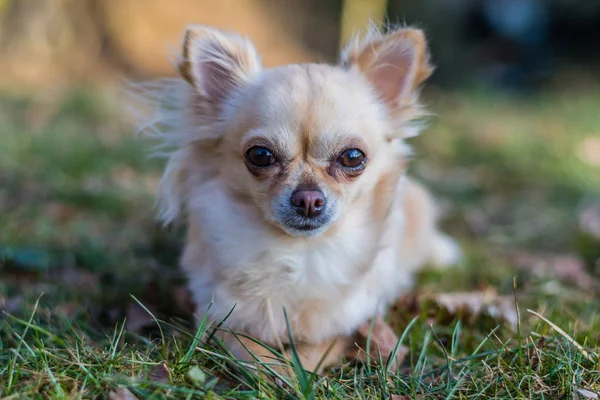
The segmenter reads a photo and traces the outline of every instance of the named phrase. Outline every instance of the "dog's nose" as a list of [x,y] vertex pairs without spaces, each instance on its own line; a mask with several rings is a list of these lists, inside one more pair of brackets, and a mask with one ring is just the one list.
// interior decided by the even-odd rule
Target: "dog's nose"
[[291,203],[299,214],[305,217],[316,217],[323,211],[325,204],[325,198],[322,192],[318,190],[296,190],[291,197]]

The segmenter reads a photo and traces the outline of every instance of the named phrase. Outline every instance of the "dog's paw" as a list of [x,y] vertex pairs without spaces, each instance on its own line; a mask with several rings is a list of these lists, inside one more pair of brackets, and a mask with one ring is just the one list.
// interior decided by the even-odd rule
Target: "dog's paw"
[[[385,322],[380,315],[358,327],[357,333],[362,340],[369,341],[371,346],[368,350],[370,352],[364,361],[375,363],[379,362],[380,356],[385,364],[389,364],[390,371],[395,372],[409,353],[409,349],[405,346],[400,345],[397,349],[399,339],[394,331],[389,324]],[[395,356],[393,360],[388,359],[395,351]]]

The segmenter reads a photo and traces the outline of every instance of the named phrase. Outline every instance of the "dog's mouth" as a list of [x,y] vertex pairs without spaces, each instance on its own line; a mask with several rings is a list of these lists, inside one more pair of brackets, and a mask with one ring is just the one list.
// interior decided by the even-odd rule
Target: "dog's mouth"
[[318,224],[311,222],[306,222],[308,223],[298,224],[288,224],[288,226],[294,229],[296,229],[300,231],[311,231],[316,230],[322,227],[324,225],[322,224]]
[[287,229],[288,233],[300,235],[300,236],[316,234],[320,232],[327,226],[330,221],[330,219],[327,215],[323,215],[315,218],[308,218],[296,216],[284,219],[283,223]]

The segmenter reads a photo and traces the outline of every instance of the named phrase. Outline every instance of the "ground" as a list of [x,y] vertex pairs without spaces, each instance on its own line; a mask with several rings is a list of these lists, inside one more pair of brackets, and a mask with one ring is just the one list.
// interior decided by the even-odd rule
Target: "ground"
[[351,362],[330,371],[327,377],[313,377],[298,370],[298,376],[278,385],[246,373],[233,374],[224,352],[215,344],[199,344],[193,323],[176,261],[181,241],[181,226],[163,228],[155,224],[153,196],[163,161],[147,157],[151,143],[134,135],[120,96],[112,90],[65,90],[29,96],[4,94],[0,104],[0,397],[93,398],[125,398],[132,393],[141,398],[424,398],[596,398],[600,388],[600,327],[598,270],[594,263],[600,247],[594,236],[581,231],[582,210],[598,201],[600,193],[600,88],[588,87],[576,89],[556,89],[528,96],[494,95],[478,90],[450,93],[433,88],[424,94],[434,114],[422,136],[413,141],[416,155],[410,172],[425,181],[440,199],[444,212],[444,228],[459,239],[466,255],[463,264],[443,272],[427,269],[419,274],[416,291],[400,300],[387,318],[412,352],[397,373]]

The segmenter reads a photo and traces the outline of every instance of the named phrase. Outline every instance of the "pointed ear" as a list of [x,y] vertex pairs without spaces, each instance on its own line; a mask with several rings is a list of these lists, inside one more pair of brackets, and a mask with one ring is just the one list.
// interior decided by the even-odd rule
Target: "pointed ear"
[[252,43],[247,39],[237,34],[225,32],[213,28],[197,25],[187,27],[183,43],[183,58],[179,65],[179,71],[182,77],[198,91],[199,95],[216,104],[220,103],[238,87],[248,81],[254,75],[261,71],[260,59]]
[[415,90],[431,75],[433,69],[429,62],[429,58],[426,40],[422,30],[405,28],[384,34],[373,28],[363,40],[356,38],[352,39],[341,55],[341,65],[346,68],[355,68],[365,75],[382,100],[394,110],[407,101],[413,100]]

